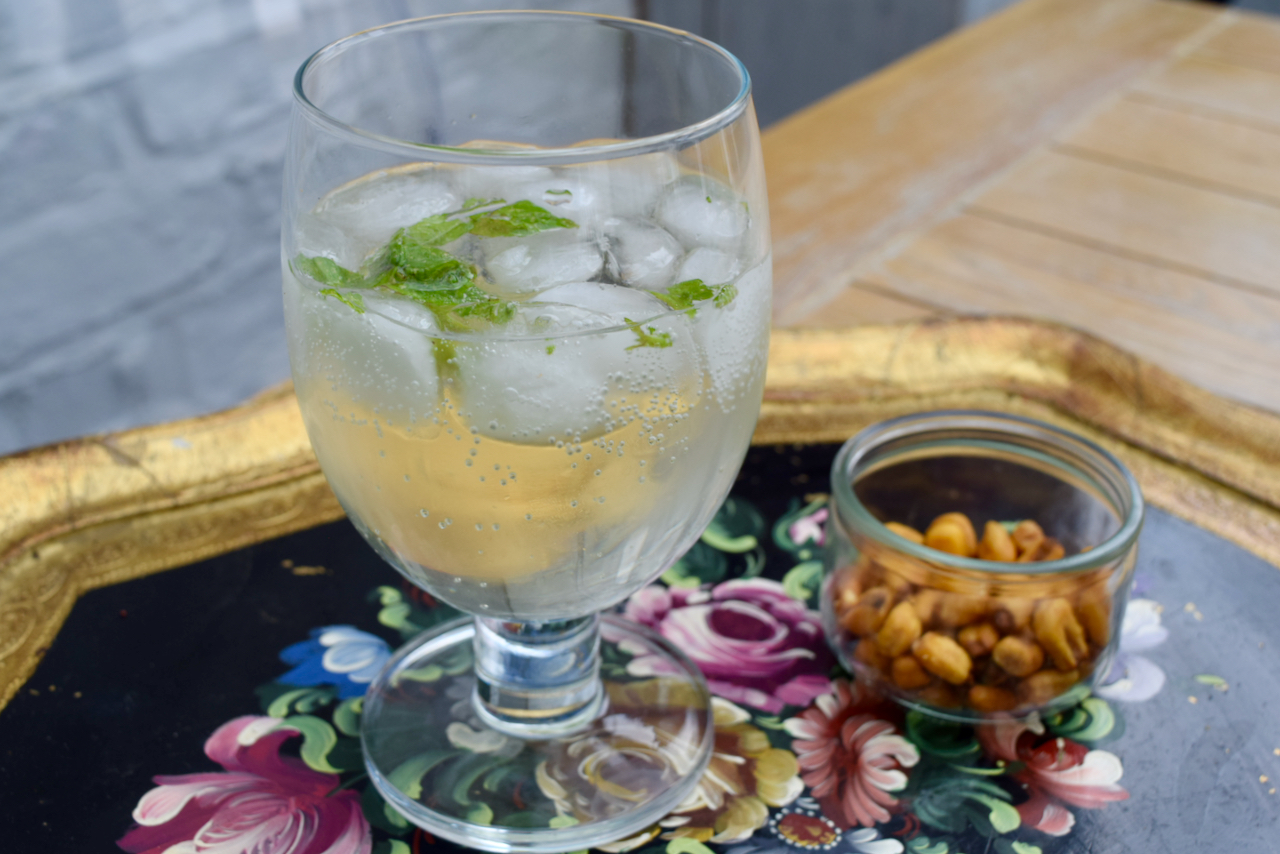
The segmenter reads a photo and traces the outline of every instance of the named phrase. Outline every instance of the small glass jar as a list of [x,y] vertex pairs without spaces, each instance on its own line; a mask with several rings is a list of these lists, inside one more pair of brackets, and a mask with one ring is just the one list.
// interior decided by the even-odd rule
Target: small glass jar
[[959,722],[1025,716],[1078,703],[1111,666],[1130,589],[1144,507],[1137,481],[1113,455],[1083,438],[1044,423],[1005,414],[976,411],[941,411],[912,415],[876,424],[846,442],[834,461],[821,606],[827,638],[845,667],[907,706]]

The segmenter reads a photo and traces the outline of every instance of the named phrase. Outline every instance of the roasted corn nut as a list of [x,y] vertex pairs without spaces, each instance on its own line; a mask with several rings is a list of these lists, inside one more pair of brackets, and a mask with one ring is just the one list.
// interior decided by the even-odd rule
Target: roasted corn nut
[[1017,559],[1017,548],[1005,526],[996,521],[989,521],[985,524],[983,536],[978,545],[977,556],[982,559],[995,561],[1012,562]]
[[1060,671],[1074,670],[1078,666],[1080,659],[1087,654],[1088,648],[1084,630],[1077,619],[1069,602],[1062,597],[1040,601],[1033,615],[1032,624],[1035,637]]
[[953,685],[960,685],[968,679],[972,668],[972,660],[966,651],[953,639],[937,632],[928,632],[921,636],[913,646],[912,652],[926,670]]
[[887,616],[893,604],[893,594],[887,587],[878,586],[865,591],[852,606],[845,610],[839,617],[840,625],[851,633],[860,637],[868,637],[876,633]]
[[903,601],[894,606],[883,623],[876,636],[876,644],[882,653],[890,657],[902,656],[922,634],[922,624],[911,603]]
[[970,520],[962,513],[947,513],[935,518],[926,531],[924,542],[926,546],[955,555],[965,557],[976,556],[978,543],[976,533]]
[[921,688],[930,683],[932,677],[924,669],[918,660],[913,655],[903,655],[894,659],[891,666],[891,677],[895,685],[904,690],[913,690]]
[[1035,643],[1016,636],[1006,636],[995,645],[992,652],[992,660],[1006,672],[1015,677],[1025,677],[1039,670],[1043,666],[1045,655],[1043,649]]
[[957,633],[956,639],[971,657],[976,658],[990,654],[1000,639],[1000,635],[995,626],[989,622],[982,622],[961,628]]

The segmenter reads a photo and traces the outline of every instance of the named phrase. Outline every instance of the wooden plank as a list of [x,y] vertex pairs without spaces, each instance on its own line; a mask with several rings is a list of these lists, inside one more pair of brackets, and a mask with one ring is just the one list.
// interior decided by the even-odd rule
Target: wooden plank
[[1081,128],[1060,139],[1074,150],[1082,150],[1144,168],[1165,172],[1228,191],[1280,203],[1280,134],[1226,120],[1183,111],[1171,102],[1148,102],[1122,98]]
[[973,27],[966,28],[771,128],[765,135],[764,150],[773,216],[777,321],[785,325],[811,313],[853,280],[858,261],[887,241],[934,218],[977,183],[986,180],[1052,135],[1107,93],[1134,79],[1179,45],[1216,24],[1223,12],[1211,6],[1144,0],[1027,0]]
[[868,286],[855,282],[818,310],[794,323],[793,327],[820,329],[844,328],[866,324],[884,324],[944,317],[953,314],[947,308],[918,301],[910,301],[876,286]]
[[1259,289],[1280,295],[1280,207],[1236,197],[1053,151],[1043,151],[1028,158],[972,202],[973,209],[1107,249],[1118,254],[1162,264],[1220,282]]
[[907,297],[945,305],[958,313],[1015,315],[1051,319],[1098,335],[1209,390],[1280,412],[1280,299],[1242,291],[969,214],[950,219],[913,243],[905,252],[863,273],[867,280]]
[[1202,58],[1215,59],[1280,74],[1280,20],[1259,14],[1245,13],[1207,41],[1194,55]]
[[1192,55],[1134,84],[1135,91],[1195,106],[1199,109],[1280,130],[1280,73],[1265,71]]

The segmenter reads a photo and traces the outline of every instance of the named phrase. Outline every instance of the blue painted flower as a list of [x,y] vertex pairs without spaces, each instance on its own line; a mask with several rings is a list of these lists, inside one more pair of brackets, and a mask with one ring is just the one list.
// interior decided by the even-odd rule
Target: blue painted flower
[[390,646],[381,638],[348,625],[337,625],[314,629],[309,640],[291,645],[280,653],[280,659],[287,664],[294,665],[293,669],[278,678],[278,682],[299,687],[330,685],[336,687],[342,700],[362,695],[391,655]]

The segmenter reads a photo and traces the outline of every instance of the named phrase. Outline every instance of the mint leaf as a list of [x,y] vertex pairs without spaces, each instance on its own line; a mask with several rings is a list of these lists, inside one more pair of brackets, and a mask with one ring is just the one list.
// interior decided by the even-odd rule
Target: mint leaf
[[692,279],[673,285],[664,292],[653,292],[655,296],[674,310],[691,309],[696,302],[712,299],[717,307],[722,308],[730,304],[737,295],[737,288],[731,284],[708,286],[700,279]]
[[470,225],[465,221],[448,219],[449,214],[437,214],[422,220],[401,230],[397,234],[403,233],[406,239],[423,246],[439,246],[453,241],[470,231]]
[[732,283],[726,283],[715,288],[716,293],[714,299],[714,304],[719,308],[723,308],[730,304],[736,297],[738,293],[737,289]]
[[485,213],[475,214],[470,217],[472,233],[480,237],[518,237],[558,228],[576,228],[577,224],[571,220],[554,215],[545,209],[527,200],[522,200]]
[[514,316],[516,308],[514,303],[492,296],[470,283],[454,290],[412,290],[405,286],[397,291],[431,310],[443,327],[450,331],[475,331],[491,324],[504,324]]
[[454,213],[467,213],[482,207],[498,204],[505,204],[505,199],[483,199],[476,197],[471,197],[466,200],[460,210]]
[[626,348],[628,351],[642,347],[667,348],[673,346],[673,340],[670,334],[666,332],[658,332],[655,327],[649,325],[647,333],[639,323],[624,317],[624,321],[627,325],[637,336],[639,342]]
[[694,302],[713,298],[716,294],[700,279],[692,279],[673,285],[664,292],[654,292],[654,296],[667,304],[670,308],[678,310],[692,307]]
[[294,260],[294,266],[298,271],[322,284],[344,287],[360,286],[362,279],[360,275],[341,266],[331,259],[322,256],[310,257],[299,254]]
[[388,269],[377,278],[374,285],[386,285],[398,290],[453,290],[471,283],[475,277],[473,269],[451,254],[425,241],[438,236],[438,231],[429,228],[419,233],[412,232],[413,226],[397,230],[382,255]]
[[350,307],[359,314],[364,314],[366,310],[361,293],[351,293],[345,292],[332,288],[321,289],[320,294],[324,296],[332,296]]

